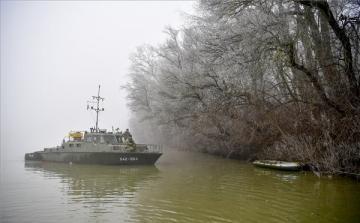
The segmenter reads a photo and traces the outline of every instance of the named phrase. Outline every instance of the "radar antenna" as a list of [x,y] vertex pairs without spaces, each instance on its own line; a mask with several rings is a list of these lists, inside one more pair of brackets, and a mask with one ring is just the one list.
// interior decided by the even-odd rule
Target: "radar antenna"
[[92,105],[90,108],[91,110],[95,110],[97,114],[96,119],[96,127],[95,132],[99,133],[98,122],[98,116],[100,111],[104,111],[104,108],[99,108],[99,102],[100,100],[104,101],[105,98],[100,97],[100,86],[99,84],[98,95],[99,96],[92,96],[93,99],[96,99],[96,101],[88,101],[87,109],[89,109],[89,103],[96,103],[96,107],[95,109]]

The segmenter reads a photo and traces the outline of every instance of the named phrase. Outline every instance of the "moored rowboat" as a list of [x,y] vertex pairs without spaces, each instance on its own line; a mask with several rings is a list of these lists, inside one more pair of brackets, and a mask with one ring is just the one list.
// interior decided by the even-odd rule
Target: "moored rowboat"
[[288,162],[272,160],[256,160],[252,163],[256,166],[260,167],[276,169],[281,170],[285,170],[298,171],[302,170],[302,166],[300,163],[296,162]]

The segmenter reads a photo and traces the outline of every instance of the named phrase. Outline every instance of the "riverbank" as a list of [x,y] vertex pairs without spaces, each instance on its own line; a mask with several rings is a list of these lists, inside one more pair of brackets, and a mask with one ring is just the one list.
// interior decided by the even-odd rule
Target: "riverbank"
[[[209,150],[202,148],[204,149],[180,149],[183,150],[188,150],[201,153],[223,158],[228,159],[246,161],[250,163],[256,160],[266,159],[269,160],[279,160],[289,162],[301,162],[304,166],[302,171],[310,171],[319,177],[323,175],[330,177],[349,177],[354,179],[360,182],[360,166],[356,166],[352,168],[350,173],[349,169],[341,168],[341,166],[334,167],[334,166],[331,167],[331,171],[328,171],[328,167],[326,165],[322,165],[321,162],[317,162],[313,159],[310,163],[303,159],[297,160],[299,159],[287,159],[283,157],[282,158],[269,156],[269,153],[247,154],[243,153],[239,154],[234,151],[230,154],[225,151],[217,150],[213,152]],[[247,150],[250,151],[252,150]]]

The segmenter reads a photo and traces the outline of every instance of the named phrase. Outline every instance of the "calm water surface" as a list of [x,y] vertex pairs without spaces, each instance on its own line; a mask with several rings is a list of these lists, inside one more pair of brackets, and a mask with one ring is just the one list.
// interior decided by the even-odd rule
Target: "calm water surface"
[[224,159],[208,155],[167,149],[155,166],[112,166],[63,164],[32,162],[25,162],[21,160],[5,160],[1,165],[1,200],[0,223],[14,222],[18,223],[25,222],[189,222],[332,222],[360,223],[360,182],[345,178],[319,178],[308,172],[304,173],[286,172],[255,168],[248,162]]

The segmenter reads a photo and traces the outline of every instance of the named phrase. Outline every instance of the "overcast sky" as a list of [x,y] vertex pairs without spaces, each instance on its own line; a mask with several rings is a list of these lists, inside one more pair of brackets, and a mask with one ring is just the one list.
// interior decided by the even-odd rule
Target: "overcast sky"
[[126,83],[126,77],[130,65],[129,56],[139,46],[143,44],[155,45],[164,41],[167,36],[162,32],[166,26],[180,27],[183,22],[182,12],[192,13],[194,1],[54,1],[1,1],[1,153],[2,159],[12,157],[23,158],[24,153],[59,145],[63,138],[70,130],[86,130],[95,125],[96,113],[86,110],[87,102],[92,100],[92,96],[97,95],[98,85],[102,85],[100,95],[106,99],[103,104],[105,111],[99,116],[99,127],[109,129],[118,127],[123,130],[127,128],[129,112],[126,106],[125,97],[126,93],[120,90],[120,86]]

